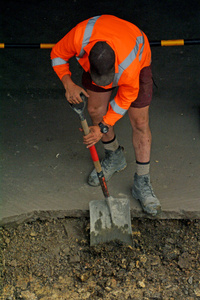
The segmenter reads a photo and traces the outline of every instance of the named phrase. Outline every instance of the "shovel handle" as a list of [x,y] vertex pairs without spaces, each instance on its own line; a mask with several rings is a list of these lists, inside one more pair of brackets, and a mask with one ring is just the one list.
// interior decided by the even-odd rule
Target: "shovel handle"
[[[94,145],[89,148],[93,162],[95,166],[96,170],[98,173],[102,171],[101,164],[100,164],[98,155],[96,149],[96,147]],[[82,122],[81,120],[81,124],[85,135],[88,135],[90,132],[87,122],[87,121],[85,118]]]
[[[96,149],[95,145],[89,147],[90,153],[95,167],[100,184],[104,195],[107,199],[109,196],[109,194],[107,186],[105,179],[105,177],[102,170],[101,163],[100,163],[98,155]],[[82,120],[81,121],[81,125],[83,129],[85,135],[88,135],[90,131],[88,126],[87,121],[86,119]]]
[[85,118],[82,122],[81,120],[81,125],[83,129],[85,135],[88,135],[90,132],[87,122],[87,121]]

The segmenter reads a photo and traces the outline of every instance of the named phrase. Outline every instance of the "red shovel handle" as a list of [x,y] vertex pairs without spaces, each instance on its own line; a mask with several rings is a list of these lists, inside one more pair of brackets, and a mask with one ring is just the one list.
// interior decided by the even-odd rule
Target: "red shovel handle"
[[[99,158],[95,147],[94,145],[89,148],[93,162],[95,166],[97,173],[100,173],[102,170],[101,165],[99,161]],[[81,120],[81,124],[85,135],[88,135],[90,132],[87,122],[87,121],[85,118],[82,122]]]
[[[103,193],[106,198],[110,197],[109,196],[109,194],[107,186],[105,179],[99,159],[96,149],[95,145],[94,145],[89,148],[92,159],[96,170]],[[81,124],[85,135],[89,134],[90,131],[87,122],[85,118],[82,122],[81,120]]]
[[99,161],[99,159],[96,149],[96,148],[94,145],[89,148],[90,152],[93,162],[95,162]]

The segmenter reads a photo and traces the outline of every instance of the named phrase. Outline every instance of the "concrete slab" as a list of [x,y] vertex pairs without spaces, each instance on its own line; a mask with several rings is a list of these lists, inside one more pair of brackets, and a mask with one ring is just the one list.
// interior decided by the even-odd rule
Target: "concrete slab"
[[[87,185],[87,176],[93,167],[89,152],[82,143],[82,137],[79,131],[79,119],[65,101],[62,85],[51,70],[48,50],[5,50],[0,51],[2,71],[1,80],[1,135],[1,172],[2,176],[1,189],[1,224],[45,217],[82,216],[89,216],[88,209],[90,200],[103,200],[103,195],[100,188],[93,188]],[[151,106],[150,115],[150,121],[153,137],[151,165],[151,180],[156,194],[161,201],[163,212],[158,218],[200,218],[200,103],[199,99],[200,73],[198,61],[200,60],[200,46],[186,46],[184,47],[152,48],[154,80],[157,86],[154,90],[154,99]],[[129,123],[128,114],[116,124],[116,132],[120,143],[124,146],[128,167],[122,172],[114,176],[108,183],[110,194],[116,198],[129,197],[131,204],[131,212],[133,217],[149,217],[142,213],[139,203],[131,198],[131,188],[135,170],[134,155],[131,139],[131,128]],[[167,27],[174,19],[174,10],[168,12],[168,19],[161,21],[161,25],[158,29],[154,23],[158,16],[153,9],[143,21],[137,16],[135,23],[147,33],[151,41],[160,38],[194,38],[200,25],[198,10],[192,9],[193,18],[190,22],[190,28],[185,22],[185,17],[173,22],[178,26],[175,34],[172,27]],[[3,42],[23,42],[27,41],[28,32],[23,33],[22,37],[9,35],[12,26],[17,25],[16,32],[22,24],[13,17],[14,11],[10,11],[10,23],[2,37]],[[61,30],[64,19],[58,27],[46,29],[46,36],[40,34],[39,38],[43,38],[42,42],[54,42],[63,36],[67,31]],[[72,70],[74,80],[80,84],[81,70],[72,59]],[[131,20],[127,9],[121,14],[117,11],[118,16]],[[164,16],[163,4],[157,4],[160,16]],[[104,155],[100,142],[97,147],[100,158]],[[144,7],[138,5],[137,12],[144,12]],[[57,12],[57,16],[62,15],[63,2],[61,7]],[[84,10],[81,19],[89,17]],[[33,31],[40,28],[37,20]],[[95,8],[90,14],[97,14]],[[44,9],[39,14],[45,16]],[[169,2],[172,8],[176,3]],[[80,19],[77,15],[73,22]],[[8,6],[13,1],[8,1]],[[187,1],[183,1],[184,7]],[[38,42],[36,36],[34,42]]]

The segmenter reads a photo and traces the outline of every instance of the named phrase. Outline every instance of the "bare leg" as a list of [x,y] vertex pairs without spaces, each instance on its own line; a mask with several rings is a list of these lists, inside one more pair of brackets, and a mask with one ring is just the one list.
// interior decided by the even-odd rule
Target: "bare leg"
[[133,148],[134,146],[136,160],[137,162],[145,164],[144,172],[140,174],[139,169],[141,172],[141,166],[137,168],[137,171],[134,176],[134,184],[132,188],[132,194],[135,199],[139,200],[142,207],[144,211],[154,216],[160,212],[161,208],[160,202],[157,198],[154,193],[150,182],[149,167],[150,156],[151,148],[151,132],[149,126],[149,106],[142,108],[138,108],[130,107],[129,112],[129,116],[133,131]]
[[[111,91],[105,92],[100,93],[89,90],[87,90],[88,95],[89,93],[88,104],[88,111],[92,120],[93,124],[93,125],[97,125],[98,123],[102,121],[103,117],[106,113],[111,94]],[[104,142],[112,140],[114,137],[114,131],[113,127],[110,127],[108,133],[104,134],[102,138],[102,142],[103,140]]]
[[[127,166],[126,161],[124,156],[122,147],[120,147],[115,136],[113,127],[109,127],[108,133],[103,135],[102,140],[104,143],[105,154],[105,158],[101,162],[102,169],[107,182],[111,178],[114,173],[121,171]],[[88,100],[88,111],[90,115],[94,125],[96,125],[101,122],[103,117],[106,113],[111,94],[111,91],[107,92],[99,93],[88,90],[89,97]],[[88,183],[92,186],[99,186],[99,181],[95,168],[89,176]]]
[[151,133],[149,125],[149,106],[142,108],[138,108],[130,107],[129,111],[128,112],[131,124],[132,125],[133,135],[132,139],[133,143],[133,148],[134,146],[136,160],[142,163],[145,163],[150,161],[151,144],[152,137],[151,139]]

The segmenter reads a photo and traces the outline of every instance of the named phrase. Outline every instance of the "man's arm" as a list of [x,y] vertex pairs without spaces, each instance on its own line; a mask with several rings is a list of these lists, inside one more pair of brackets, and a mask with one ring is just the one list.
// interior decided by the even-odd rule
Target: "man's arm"
[[68,102],[72,104],[77,104],[83,101],[80,96],[81,92],[82,93],[87,97],[89,97],[88,93],[81,87],[75,84],[72,80],[70,75],[68,74],[67,74],[63,76],[61,80],[66,91],[65,95]]
[[125,115],[129,108],[132,102],[137,99],[139,88],[139,81],[138,84],[130,84],[119,86],[118,91],[116,95],[113,100],[110,101],[108,106],[108,110],[106,114],[103,118],[103,121],[113,127],[115,123]]
[[64,87],[66,91],[65,95],[67,100],[68,101],[73,104],[76,104],[82,102],[80,95],[81,91],[86,97],[90,97],[89,96],[85,90],[81,87],[77,85],[72,81],[71,77],[71,73],[69,67],[69,62],[70,58],[71,58],[77,54],[77,48],[74,43],[75,33],[75,28],[73,28],[70,32],[61,39],[53,48],[51,52],[52,65],[54,69],[54,70],[62,82]]

